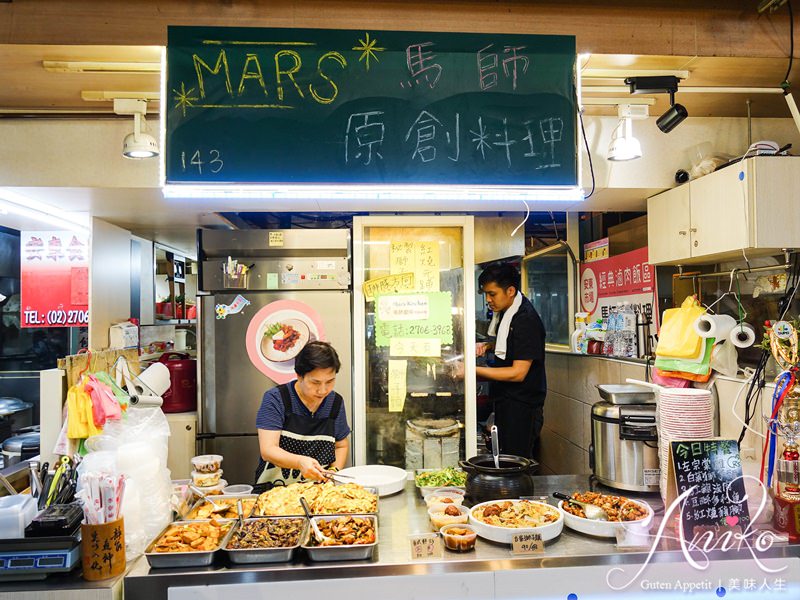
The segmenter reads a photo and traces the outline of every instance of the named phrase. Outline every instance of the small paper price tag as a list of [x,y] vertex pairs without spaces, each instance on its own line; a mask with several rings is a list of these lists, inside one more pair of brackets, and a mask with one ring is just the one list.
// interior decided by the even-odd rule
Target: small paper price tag
[[512,538],[512,554],[518,555],[544,554],[544,544],[540,533],[515,533]]
[[417,560],[438,559],[442,558],[443,552],[441,540],[438,535],[434,533],[428,534],[414,534],[409,536],[411,556],[411,560]]
[[268,234],[268,247],[284,247],[284,231],[270,231]]

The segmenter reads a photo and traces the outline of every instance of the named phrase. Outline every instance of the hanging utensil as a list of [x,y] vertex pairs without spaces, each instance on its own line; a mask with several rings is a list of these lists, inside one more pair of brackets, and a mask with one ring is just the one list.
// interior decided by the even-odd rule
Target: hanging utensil
[[495,466],[495,468],[499,468],[499,445],[498,430],[496,425],[492,425],[490,430],[492,445],[492,454]]
[[554,497],[568,502],[581,507],[585,514],[588,520],[607,521],[609,520],[607,512],[603,509],[595,505],[575,500],[569,495],[559,492],[553,492]]
[[325,541],[333,541],[322,533],[312,515],[309,507],[307,502],[305,498],[301,496],[300,499],[300,503],[306,516],[309,520],[312,530],[316,539],[320,545],[325,545]]

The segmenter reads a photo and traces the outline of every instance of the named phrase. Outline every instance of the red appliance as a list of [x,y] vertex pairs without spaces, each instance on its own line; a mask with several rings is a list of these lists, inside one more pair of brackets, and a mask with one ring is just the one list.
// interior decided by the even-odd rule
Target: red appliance
[[170,370],[171,387],[163,394],[163,401],[162,410],[166,413],[173,413],[193,411],[197,409],[197,371],[196,360],[191,358],[187,354],[174,352],[166,352],[158,360]]

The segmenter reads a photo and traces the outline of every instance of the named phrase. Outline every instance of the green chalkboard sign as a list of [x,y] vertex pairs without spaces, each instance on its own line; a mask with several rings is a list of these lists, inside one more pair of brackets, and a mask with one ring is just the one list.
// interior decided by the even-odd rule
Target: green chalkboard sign
[[172,27],[168,31],[166,102],[166,178],[168,183],[328,183],[518,185],[577,185],[575,65],[575,37],[350,30]]

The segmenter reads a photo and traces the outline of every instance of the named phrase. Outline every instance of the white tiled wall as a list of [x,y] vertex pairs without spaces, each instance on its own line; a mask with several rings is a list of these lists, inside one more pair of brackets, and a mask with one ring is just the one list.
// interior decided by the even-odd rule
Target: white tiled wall
[[[591,442],[591,405],[600,399],[596,384],[606,384],[625,383],[627,378],[645,380],[645,365],[600,357],[548,352],[546,360],[548,391],[545,403],[540,458],[542,474],[552,474],[589,473],[588,449]],[[719,399],[720,436],[730,439],[738,439],[742,426],[732,413],[738,392],[742,390],[736,412],[742,419],[744,412],[744,400],[747,390],[744,381],[721,377],[715,383]],[[746,461],[760,461],[763,439],[749,432],[745,437],[742,446],[742,458]],[[762,413],[768,413],[774,386],[769,385],[763,390],[759,416],[750,426],[763,433],[765,428]]]

